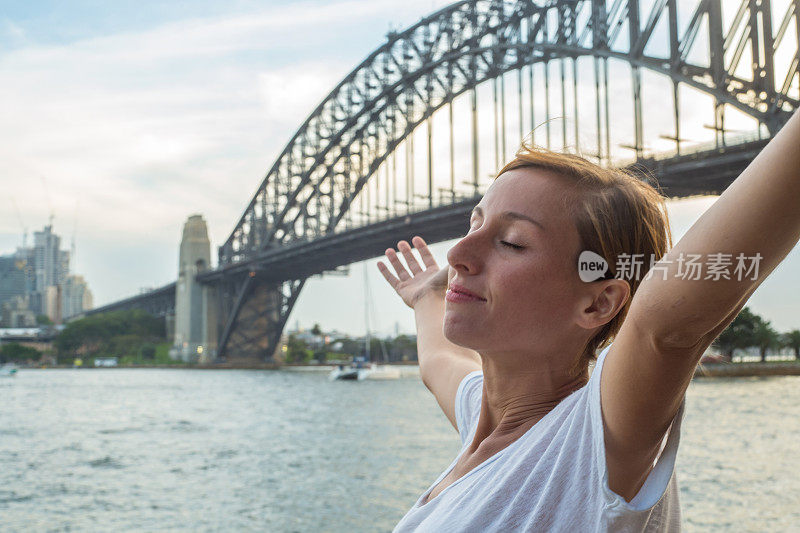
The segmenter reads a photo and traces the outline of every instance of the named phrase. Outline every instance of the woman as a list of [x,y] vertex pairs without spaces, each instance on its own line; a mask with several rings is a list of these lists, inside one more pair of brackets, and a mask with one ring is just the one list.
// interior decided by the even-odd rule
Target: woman
[[[686,390],[703,352],[739,312],[751,295],[800,239],[800,119],[798,112],[672,249],[665,204],[654,188],[618,171],[606,170],[580,158],[522,147],[514,160],[502,169],[473,212],[468,233],[447,254],[449,268],[440,270],[422,237],[411,239],[423,262],[419,264],[406,241],[397,243],[408,270],[392,248],[385,254],[395,273],[379,262],[379,271],[415,313],[421,378],[461,437],[462,451],[398,524],[396,531],[679,531],[680,509],[674,467]],[[586,274],[592,258],[606,260],[607,271]],[[598,358],[590,377],[589,362]]]

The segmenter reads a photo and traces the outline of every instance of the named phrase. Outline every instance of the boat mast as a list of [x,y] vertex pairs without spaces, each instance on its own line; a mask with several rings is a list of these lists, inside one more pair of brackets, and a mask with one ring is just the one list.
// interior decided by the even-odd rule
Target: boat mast
[[[366,350],[367,356],[369,359],[371,339],[370,326],[369,318],[372,317],[378,328],[379,326],[379,321],[373,317],[373,313],[375,312],[368,275],[368,271],[365,262],[364,267],[364,283],[365,305],[365,317],[367,346]],[[381,351],[381,355],[383,364],[388,364],[389,360],[385,345],[384,339],[378,336],[379,344]]]
[[369,290],[368,281],[367,262],[363,261],[364,287],[365,320],[365,345],[366,361],[371,362],[370,351],[370,338],[369,315]]

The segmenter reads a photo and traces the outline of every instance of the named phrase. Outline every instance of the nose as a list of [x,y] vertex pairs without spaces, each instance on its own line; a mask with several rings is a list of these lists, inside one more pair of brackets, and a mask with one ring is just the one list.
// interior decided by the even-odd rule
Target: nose
[[468,234],[456,243],[447,253],[447,262],[457,273],[476,274],[480,271],[481,265],[481,258],[480,251],[481,247],[480,240],[480,235],[481,231],[478,230]]

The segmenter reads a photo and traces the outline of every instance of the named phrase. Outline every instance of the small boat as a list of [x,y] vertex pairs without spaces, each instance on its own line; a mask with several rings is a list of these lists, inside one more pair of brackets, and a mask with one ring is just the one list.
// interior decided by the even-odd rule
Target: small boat
[[356,380],[360,381],[366,378],[371,371],[370,367],[365,358],[357,356],[349,366],[339,365],[330,372],[329,377],[330,380]]
[[16,374],[18,369],[12,364],[5,364],[0,367],[0,377],[12,377]]
[[384,361],[383,366],[370,362],[372,358],[370,353],[371,337],[370,319],[373,315],[374,310],[371,306],[371,292],[369,286],[369,278],[366,263],[364,263],[364,285],[365,307],[365,337],[364,356],[355,357],[349,366],[339,365],[330,372],[329,380],[355,380],[360,381],[366,379],[382,380],[397,379],[401,377],[401,370],[386,365],[388,358],[383,341],[379,339]]

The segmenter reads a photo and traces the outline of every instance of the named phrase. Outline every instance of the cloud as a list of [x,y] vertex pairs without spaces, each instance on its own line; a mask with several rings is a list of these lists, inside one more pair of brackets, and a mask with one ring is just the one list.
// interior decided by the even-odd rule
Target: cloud
[[26,33],[22,27],[16,24],[7,18],[4,18],[0,24],[0,36],[8,40],[13,45],[20,45],[26,42]]
[[[386,29],[405,27],[449,2],[375,0],[301,3],[212,18],[195,18],[188,7],[185,18],[140,30],[86,38],[49,46],[37,44],[16,20],[0,20],[0,35],[14,46],[0,49],[0,150],[3,167],[0,179],[3,195],[15,198],[29,232],[44,225],[52,208],[57,231],[69,242],[77,204],[77,272],[86,275],[100,305],[137,291],[139,287],[157,285],[174,279],[181,226],[189,214],[201,212],[208,222],[214,246],[225,240],[271,164],[299,125],[333,87],[370,52],[382,43]],[[20,225],[8,202],[0,208],[0,254],[19,243]],[[469,145],[469,120],[457,117],[457,147]],[[491,106],[481,107],[481,131],[490,146]],[[493,157],[481,157],[481,182],[494,165]],[[464,157],[463,173],[456,174],[457,184],[471,176],[470,162]],[[581,120],[587,138],[592,141],[592,120]],[[316,308],[321,299],[309,292],[307,309]],[[437,172],[442,186],[450,184],[447,169]],[[397,308],[393,316],[409,318],[405,309]],[[437,157],[433,162],[439,171],[446,157]],[[630,79],[620,76],[627,91]],[[517,124],[509,120],[510,133]],[[509,136],[508,150],[515,147]]]
[[[64,44],[43,46],[32,43],[0,51],[0,153],[5,165],[0,183],[5,195],[15,199],[30,232],[44,225],[51,210],[56,216],[56,230],[65,236],[71,233],[76,204],[80,201],[77,270],[85,268],[102,278],[104,258],[80,252],[81,242],[118,242],[117,246],[176,245],[185,216],[198,211],[206,215],[215,245],[226,238],[265,173],[297,127],[334,85],[383,39],[380,28],[388,28],[388,21],[412,20],[430,9],[430,2],[410,1],[400,7],[394,2],[383,0],[367,2],[300,3],[243,14],[201,19],[187,18],[142,30],[88,38]],[[5,207],[0,210],[0,234],[10,236],[20,232],[16,213]],[[152,265],[130,265],[131,287],[151,284]],[[5,19],[0,28],[8,36],[22,39],[26,36],[20,25]],[[6,251],[20,239],[4,238],[1,243]],[[98,303],[106,300],[102,291],[96,291]],[[167,256],[165,263],[171,266],[175,259]]]

